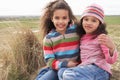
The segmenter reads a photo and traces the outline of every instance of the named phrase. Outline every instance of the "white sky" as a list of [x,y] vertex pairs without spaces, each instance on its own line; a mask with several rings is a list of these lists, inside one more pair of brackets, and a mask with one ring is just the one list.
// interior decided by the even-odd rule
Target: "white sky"
[[[29,15],[27,16],[32,15],[37,15],[39,16],[41,14],[42,10],[49,1],[54,1],[52,0],[0,0],[0,16],[11,16],[16,15],[14,16],[19,15],[27,15],[25,16]],[[104,9],[106,15],[120,15],[120,0],[66,0],[70,6],[72,10],[75,15],[81,15],[81,12],[82,14],[84,8],[92,3],[96,3],[102,6]]]

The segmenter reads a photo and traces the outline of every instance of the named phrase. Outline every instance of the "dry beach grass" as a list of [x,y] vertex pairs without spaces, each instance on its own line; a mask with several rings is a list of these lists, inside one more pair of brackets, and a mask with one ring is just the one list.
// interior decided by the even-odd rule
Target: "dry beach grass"
[[0,30],[0,43],[1,41],[0,46],[0,80],[34,80],[30,77],[34,74],[37,74],[37,70],[41,67],[44,66],[43,59],[41,52],[41,47],[39,42],[35,35],[33,33],[30,29],[24,28],[19,25],[19,24],[17,26],[10,28],[12,27],[8,28],[7,28]]

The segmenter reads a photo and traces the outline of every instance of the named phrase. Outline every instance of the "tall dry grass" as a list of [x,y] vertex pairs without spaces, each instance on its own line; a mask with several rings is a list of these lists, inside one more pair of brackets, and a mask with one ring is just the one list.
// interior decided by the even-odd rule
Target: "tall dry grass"
[[[35,75],[32,74],[36,74],[39,72],[37,72],[39,68],[45,65],[43,60],[43,56],[40,43],[39,42],[39,41],[30,29],[26,28],[24,28],[24,25],[23,25],[18,22],[17,24],[15,23],[14,25],[8,24],[8,28],[7,28],[0,30],[0,80],[33,80],[35,76]],[[11,25],[12,27],[12,28],[10,27]]]
[[112,75],[110,80],[120,80],[120,30],[119,32],[120,28],[120,25],[119,24],[116,24],[112,25],[108,25],[108,29],[107,27],[109,34],[109,35],[112,39],[116,45],[116,48],[118,52],[118,58],[116,62],[117,63],[112,64],[112,71],[113,75]]

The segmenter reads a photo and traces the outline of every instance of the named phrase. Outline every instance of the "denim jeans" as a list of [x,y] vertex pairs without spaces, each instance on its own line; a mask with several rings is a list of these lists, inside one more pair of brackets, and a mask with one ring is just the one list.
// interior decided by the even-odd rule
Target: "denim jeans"
[[64,73],[63,71],[63,74],[61,78],[63,78],[60,80],[109,80],[109,78],[110,74],[104,70],[95,65],[91,64],[92,65],[79,66],[71,68],[67,68],[65,71],[63,68]]
[[63,75],[64,71],[68,68],[62,68],[58,70],[58,76],[59,80],[62,80],[63,79]]
[[41,69],[38,75],[35,80],[58,80],[57,71],[49,68],[44,68],[42,69]]

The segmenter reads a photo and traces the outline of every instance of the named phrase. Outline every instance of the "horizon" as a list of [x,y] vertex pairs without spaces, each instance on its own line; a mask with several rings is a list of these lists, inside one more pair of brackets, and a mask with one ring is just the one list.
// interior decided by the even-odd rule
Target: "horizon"
[[[0,14],[0,17],[40,17],[42,15],[3,15],[1,16]],[[107,16],[120,16],[120,15],[104,15]],[[74,15],[77,16],[82,16],[80,15]]]

